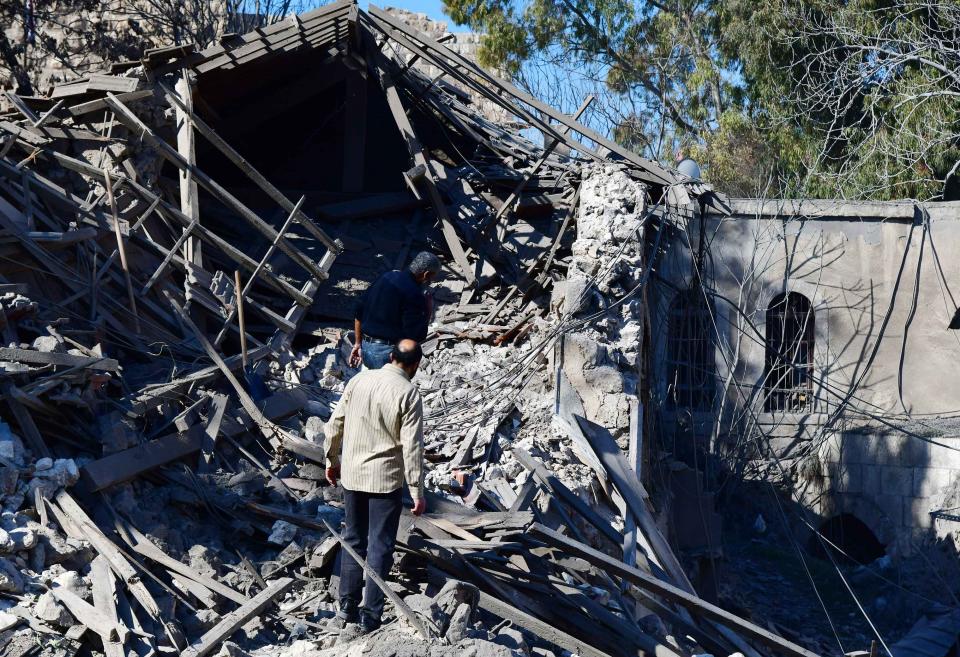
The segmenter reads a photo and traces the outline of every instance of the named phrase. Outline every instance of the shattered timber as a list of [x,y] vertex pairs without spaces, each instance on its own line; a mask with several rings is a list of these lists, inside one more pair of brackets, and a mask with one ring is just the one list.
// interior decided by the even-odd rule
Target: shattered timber
[[[382,271],[403,267],[419,249],[443,254],[446,266],[434,290],[437,306],[418,382],[425,406],[428,512],[416,518],[405,510],[388,594],[388,622],[360,648],[381,655],[687,656],[696,654],[816,656],[801,627],[775,626],[719,606],[713,567],[720,556],[719,521],[696,470],[666,459],[650,438],[650,358],[658,340],[647,303],[659,260],[693,217],[730,215],[727,200],[704,184],[639,156],[596,133],[572,117],[560,113],[387,11],[342,0],[200,50],[190,46],[155,48],[136,60],[56,86],[48,97],[5,94],[0,112],[0,384],[3,418],[0,427],[0,655],[246,655],[299,657],[342,654],[333,626],[342,516],[340,492],[325,481],[322,427],[350,376],[351,320],[358,295]],[[671,526],[683,509],[698,516],[698,532]],[[666,468],[675,490],[652,479],[655,468]]]

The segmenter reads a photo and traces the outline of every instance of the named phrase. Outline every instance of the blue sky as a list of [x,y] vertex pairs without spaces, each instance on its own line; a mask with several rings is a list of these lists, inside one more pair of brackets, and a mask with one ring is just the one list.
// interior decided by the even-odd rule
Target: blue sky
[[[424,13],[433,20],[447,22],[450,31],[457,32],[468,31],[467,28],[455,25],[443,12],[442,7],[442,0],[374,0],[373,4],[382,8],[391,7],[396,7],[415,12]],[[359,4],[361,8],[365,9],[369,3],[367,0],[360,0]]]

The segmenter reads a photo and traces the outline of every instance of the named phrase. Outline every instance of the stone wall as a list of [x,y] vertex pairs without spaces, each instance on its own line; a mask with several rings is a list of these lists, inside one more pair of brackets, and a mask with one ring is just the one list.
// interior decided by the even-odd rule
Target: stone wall
[[878,430],[863,430],[833,433],[819,447],[816,461],[811,461],[802,474],[801,484],[805,499],[821,517],[828,518],[843,513],[853,514],[867,524],[882,542],[901,552],[909,552],[913,546],[929,538],[942,538],[953,533],[956,523],[950,520],[935,519],[931,512],[944,511],[957,516],[955,500],[960,490],[960,432],[960,426],[951,435],[930,438],[930,442],[898,432]]
[[583,181],[577,215],[577,234],[572,246],[572,257],[565,284],[556,288],[553,304],[562,314],[576,319],[600,313],[602,318],[585,328],[567,333],[563,345],[563,371],[582,400],[587,418],[610,429],[616,437],[624,437],[630,426],[629,398],[636,395],[640,373],[642,318],[640,298],[631,297],[624,303],[616,303],[635,288],[642,276],[642,219],[645,209],[645,186],[629,177],[625,171],[612,165],[606,165],[587,172]]
[[[34,27],[32,34],[26,32],[24,16],[19,14],[2,29],[18,60],[34,85],[33,94],[47,94],[55,84],[80,77],[89,72],[103,72],[109,63],[137,58],[148,48],[172,44],[175,36],[169,20],[174,13],[187,23],[187,32],[204,33],[209,41],[225,31],[226,11],[222,4],[216,1],[200,3],[148,2],[144,0],[109,0],[102,2],[74,0],[53,0],[34,4],[32,19]],[[16,87],[10,68],[0,56],[0,89],[10,89]],[[199,13],[193,19],[187,18],[187,7],[195,7]],[[189,33],[180,40],[187,42],[195,40]]]

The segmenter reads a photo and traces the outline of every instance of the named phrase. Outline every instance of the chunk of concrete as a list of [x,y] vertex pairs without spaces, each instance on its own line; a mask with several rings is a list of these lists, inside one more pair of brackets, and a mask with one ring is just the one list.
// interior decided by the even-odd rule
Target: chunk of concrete
[[38,619],[59,627],[67,627],[73,624],[74,620],[72,616],[66,608],[48,591],[42,594],[33,609],[33,613]]
[[473,609],[468,603],[461,603],[456,609],[449,621],[445,634],[445,638],[452,644],[456,644],[468,637],[473,614]]
[[19,568],[14,563],[7,559],[0,557],[0,592],[5,592],[19,594],[23,593],[25,584]]

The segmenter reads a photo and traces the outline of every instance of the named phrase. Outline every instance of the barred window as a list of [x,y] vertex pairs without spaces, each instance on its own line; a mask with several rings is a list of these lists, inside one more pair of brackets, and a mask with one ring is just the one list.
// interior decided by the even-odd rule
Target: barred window
[[769,412],[774,411],[802,412],[811,410],[813,399],[813,362],[815,338],[815,318],[810,300],[802,294],[791,292],[776,296],[769,304],[766,315],[766,346],[764,386],[765,396],[764,409]]
[[669,312],[669,325],[667,350],[668,382],[667,407],[695,410],[709,410],[713,405],[715,389],[715,354],[714,327],[710,309],[700,287],[678,292],[671,305]]

